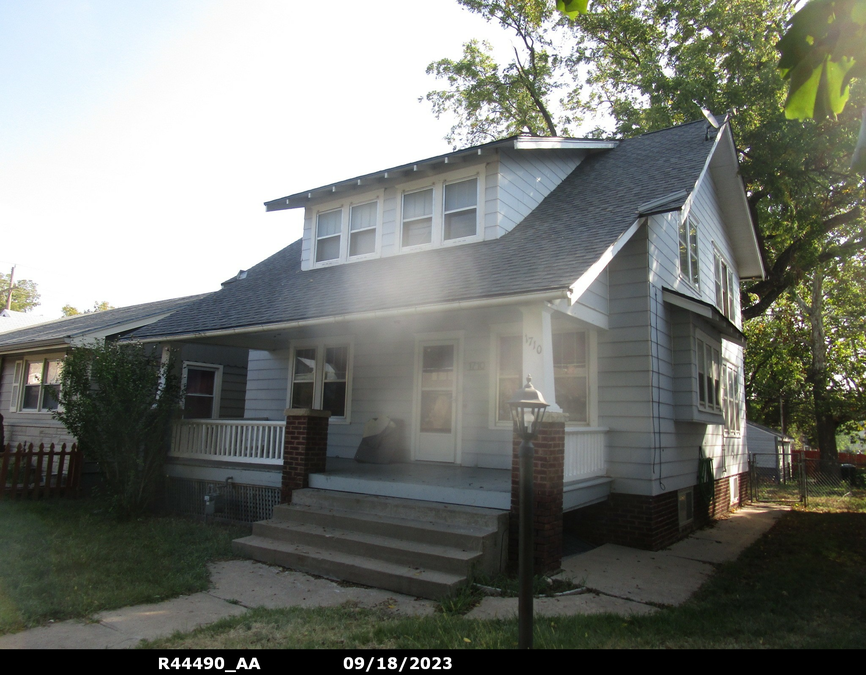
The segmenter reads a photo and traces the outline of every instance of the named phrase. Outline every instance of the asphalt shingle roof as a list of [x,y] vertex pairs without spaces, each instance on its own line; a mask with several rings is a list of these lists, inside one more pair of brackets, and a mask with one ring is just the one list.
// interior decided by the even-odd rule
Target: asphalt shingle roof
[[112,327],[121,327],[132,322],[142,321],[183,307],[207,296],[203,294],[154,302],[63,318],[0,334],[0,349],[7,351],[12,347],[55,342],[61,343],[73,338],[85,337],[89,334],[110,331]]
[[667,209],[679,208],[694,188],[714,143],[705,137],[706,122],[695,122],[622,141],[617,148],[590,155],[521,223],[500,239],[301,271],[301,240],[295,242],[247,271],[246,277],[169,316],[135,332],[135,337],[144,338],[206,332],[380,310],[562,289],[574,283],[638,219],[638,206],[682,190],[683,196],[665,204]]

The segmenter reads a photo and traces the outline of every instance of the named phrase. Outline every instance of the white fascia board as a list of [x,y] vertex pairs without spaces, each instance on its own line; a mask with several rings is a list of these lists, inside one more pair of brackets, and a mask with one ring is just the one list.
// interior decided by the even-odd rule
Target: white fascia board
[[640,217],[611,245],[585,273],[570,286],[570,302],[573,305],[589,287],[636,232],[645,219],[644,217]]
[[587,150],[598,149],[612,149],[617,147],[620,142],[609,140],[577,139],[558,137],[519,137],[514,140],[514,149],[519,150],[560,149],[578,150],[579,149]]

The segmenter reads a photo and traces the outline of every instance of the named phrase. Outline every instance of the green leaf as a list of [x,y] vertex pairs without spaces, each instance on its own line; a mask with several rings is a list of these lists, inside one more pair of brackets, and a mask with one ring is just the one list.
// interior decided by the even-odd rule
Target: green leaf
[[556,7],[558,11],[564,14],[573,20],[580,14],[586,14],[588,11],[588,0],[556,0]]

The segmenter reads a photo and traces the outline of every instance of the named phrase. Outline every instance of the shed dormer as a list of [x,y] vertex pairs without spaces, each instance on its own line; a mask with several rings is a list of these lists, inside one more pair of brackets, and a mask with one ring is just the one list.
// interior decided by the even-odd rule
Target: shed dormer
[[518,136],[458,151],[304,191],[265,203],[267,211],[305,208],[301,269],[309,269],[495,239],[510,231],[592,152],[608,150],[617,146],[617,141],[547,137]]

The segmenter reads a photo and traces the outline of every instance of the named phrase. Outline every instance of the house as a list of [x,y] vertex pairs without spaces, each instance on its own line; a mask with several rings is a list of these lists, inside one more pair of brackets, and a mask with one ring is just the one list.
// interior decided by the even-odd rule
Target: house
[[[62,444],[74,441],[60,422],[54,419],[52,413],[57,407],[63,360],[71,347],[85,345],[98,341],[118,339],[143,326],[168,316],[173,312],[207,296],[196,295],[63,318],[0,334],[0,402],[6,443]],[[246,374],[247,350],[188,345],[181,353],[180,361],[188,393],[185,402],[185,414],[199,416],[242,416]]]
[[23,312],[6,309],[0,310],[0,333],[2,333],[33,325],[51,320],[41,315],[33,315]]
[[[549,404],[550,436],[537,441],[537,540],[543,567],[557,566],[564,525],[595,539],[659,550],[747,494],[747,455],[744,441],[743,346],[738,288],[741,279],[762,276],[763,268],[728,122],[716,130],[700,121],[622,141],[518,136],[306,190],[265,203],[268,211],[304,208],[304,237],[247,271],[215,293],[135,332],[145,342],[235,346],[250,349],[244,417],[231,431],[186,429],[190,442],[173,447],[176,476],[193,481],[259,482],[292,502],[273,511],[295,540],[317,547],[303,526],[336,511],[386,519],[430,505],[417,520],[428,522],[465,507],[469,514],[442,527],[456,537],[458,528],[513,509],[513,437],[507,402],[528,373]],[[369,420],[395,420],[402,436],[395,464],[358,464],[352,460]],[[261,558],[350,579],[347,564],[329,559],[318,567],[292,556],[286,543],[266,547],[264,525],[242,549]],[[353,552],[387,546],[370,540],[375,526],[340,522],[331,541],[352,541]],[[404,542],[434,536],[407,528],[394,547],[416,562],[422,554]]]

